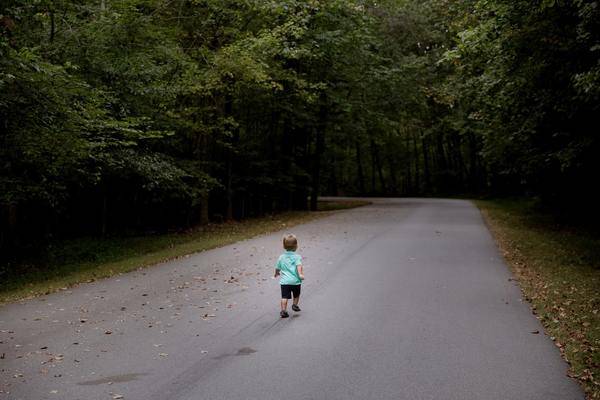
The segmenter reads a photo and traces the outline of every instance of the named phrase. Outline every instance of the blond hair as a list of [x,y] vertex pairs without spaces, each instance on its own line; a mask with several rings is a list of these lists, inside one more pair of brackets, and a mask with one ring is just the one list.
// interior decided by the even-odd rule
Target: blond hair
[[296,250],[298,245],[297,243],[297,239],[293,234],[289,234],[283,237],[283,246],[285,250],[290,251],[294,251]]

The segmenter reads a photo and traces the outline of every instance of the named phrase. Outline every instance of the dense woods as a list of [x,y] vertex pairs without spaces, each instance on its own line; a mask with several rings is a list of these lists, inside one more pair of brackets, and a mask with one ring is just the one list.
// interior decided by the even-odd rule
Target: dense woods
[[597,174],[600,170],[598,127],[600,107],[600,10],[597,1],[519,0],[366,0],[93,0],[4,0],[0,10],[0,249],[3,258],[42,247],[56,238],[179,229],[215,221],[244,218],[282,210],[315,208],[317,195],[423,196],[483,193],[538,196],[550,208],[561,214],[598,216]]

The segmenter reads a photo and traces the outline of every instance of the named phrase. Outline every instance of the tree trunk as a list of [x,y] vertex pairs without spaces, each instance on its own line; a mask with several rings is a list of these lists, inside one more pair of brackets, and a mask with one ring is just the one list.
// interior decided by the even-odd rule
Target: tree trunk
[[438,169],[441,170],[447,170],[448,166],[445,150],[443,142],[443,137],[442,139],[441,135],[437,135],[437,139],[436,141],[437,145],[437,149]]
[[233,158],[231,149],[227,149],[226,172],[226,220],[230,221],[233,220],[233,199],[232,176],[232,166]]
[[204,193],[201,197],[200,202],[200,223],[201,225],[205,225],[209,223],[209,197],[208,193]]
[[416,135],[414,132],[412,136],[413,142],[414,163],[415,169],[415,176],[414,180],[415,184],[415,193],[420,193],[421,189],[420,188],[420,175],[419,154],[417,144],[417,140]]
[[399,191],[398,190],[398,185],[396,171],[395,172],[396,166],[396,162],[393,156],[389,155],[387,158],[390,172],[390,177],[391,183],[390,194],[395,195],[397,195]]
[[380,181],[380,186],[381,192],[385,194],[386,192],[386,186],[383,174],[381,162],[380,160],[378,147],[375,142],[374,139],[371,139],[371,149],[375,167],[376,167],[378,176]]
[[356,141],[356,155],[357,169],[358,185],[361,196],[362,195],[366,194],[364,179],[364,176],[362,160],[359,141]]
[[317,202],[320,188],[321,158],[324,148],[324,130],[320,126],[317,130],[316,145],[314,161],[313,167],[311,196],[310,203],[310,207],[311,211],[317,211]]
[[337,170],[337,165],[335,156],[333,156],[332,159],[331,172],[332,170],[331,183],[331,191],[334,196],[338,196],[338,188],[337,175],[336,168]]
[[478,148],[476,139],[474,134],[471,131],[468,136],[469,150],[469,160],[468,177],[470,190],[477,191],[481,190],[483,180],[479,177],[483,176],[478,158],[479,149]]
[[466,188],[466,180],[467,180],[466,176],[467,174],[462,152],[461,140],[459,136],[455,136],[452,142],[452,152],[454,156],[454,162],[456,166],[456,170],[458,171],[458,177],[462,191]]
[[[282,159],[281,164],[284,171],[289,171],[291,168],[291,161],[293,153],[293,138],[290,131],[290,123],[289,118],[286,117],[282,122],[281,139],[281,153]],[[294,191],[288,186],[286,186],[283,191],[287,192],[282,194],[282,200],[286,202],[285,207],[287,211],[294,209]],[[271,118],[273,123],[278,125],[282,114],[279,112],[273,112]]]
[[424,175],[424,190],[427,194],[431,189],[430,167],[429,162],[429,148],[425,137],[421,134],[421,140],[423,157]]
[[[229,221],[233,220],[234,215],[233,202],[233,173],[234,151],[234,147],[239,138],[239,132],[237,128],[233,130],[233,134],[230,143],[230,147],[226,149],[226,215],[226,219]],[[232,96],[228,94],[225,99],[224,111],[225,117],[232,117],[233,113],[233,100]]]
[[406,177],[407,181],[405,185],[403,186],[405,187],[404,192],[405,194],[409,194],[413,191],[412,184],[412,166],[411,162],[410,141],[410,136],[406,134],[406,167],[407,175]]
[[371,171],[370,169],[371,175],[371,189],[370,191],[372,195],[375,195],[376,191],[376,171],[375,160],[374,155],[372,150],[372,146],[371,145],[370,151]]
[[134,207],[135,209],[133,213],[134,215],[134,226],[138,229],[141,227],[142,223],[142,217],[141,212],[142,208],[140,204],[139,203],[139,194],[137,190],[135,190],[133,197],[133,201]]
[[103,195],[102,202],[101,223],[101,236],[105,236],[107,232],[107,228],[108,222],[107,224],[108,216],[108,197],[105,189]]
[[321,94],[321,103],[319,111],[319,119],[316,131],[316,144],[312,177],[312,186],[310,204],[311,211],[317,211],[317,203],[320,187],[321,159],[324,149],[325,139],[326,119],[327,111],[325,94]]

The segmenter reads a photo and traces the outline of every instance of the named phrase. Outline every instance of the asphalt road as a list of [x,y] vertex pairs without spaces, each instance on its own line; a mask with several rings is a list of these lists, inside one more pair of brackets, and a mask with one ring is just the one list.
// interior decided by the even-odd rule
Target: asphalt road
[[47,296],[0,307],[0,399],[142,399],[146,400],[251,399],[444,399],[519,399],[584,399],[580,387],[566,375],[567,366],[522,297],[476,208],[468,201],[420,199],[375,200],[371,206],[350,210],[291,229],[299,239],[299,252],[304,258],[306,278],[300,303],[302,311],[285,320],[278,317],[279,286],[271,277],[280,250],[282,231]]

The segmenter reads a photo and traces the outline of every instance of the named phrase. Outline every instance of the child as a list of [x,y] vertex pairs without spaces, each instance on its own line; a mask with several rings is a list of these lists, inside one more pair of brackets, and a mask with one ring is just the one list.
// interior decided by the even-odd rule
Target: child
[[283,237],[283,246],[286,252],[281,255],[277,262],[274,277],[281,276],[280,280],[281,290],[281,309],[280,314],[281,318],[285,318],[289,317],[287,310],[288,301],[293,293],[293,300],[292,309],[296,312],[302,311],[298,305],[301,288],[301,284],[304,279],[302,263],[302,257],[294,252],[297,250],[297,240],[294,235],[290,234]]

